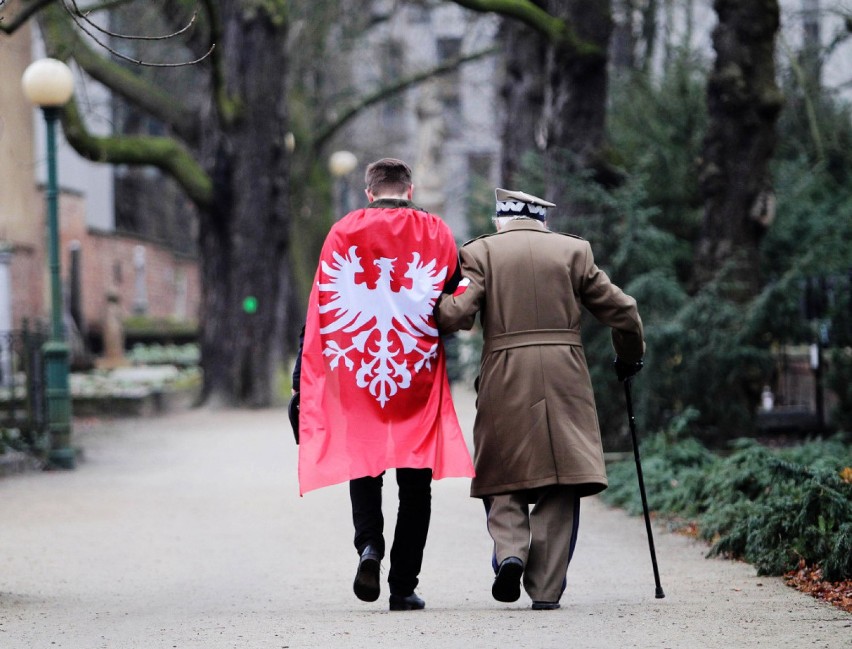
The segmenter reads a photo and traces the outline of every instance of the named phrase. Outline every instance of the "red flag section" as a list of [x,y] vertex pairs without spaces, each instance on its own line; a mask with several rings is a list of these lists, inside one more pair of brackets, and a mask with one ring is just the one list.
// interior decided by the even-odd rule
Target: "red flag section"
[[388,468],[432,468],[435,479],[473,476],[473,467],[451,399],[443,349],[432,314],[434,304],[457,262],[455,242],[448,227],[439,217],[410,208],[370,208],[354,211],[333,226],[325,242],[309,301],[302,359],[300,419],[299,471],[300,493],[365,476],[376,476]]

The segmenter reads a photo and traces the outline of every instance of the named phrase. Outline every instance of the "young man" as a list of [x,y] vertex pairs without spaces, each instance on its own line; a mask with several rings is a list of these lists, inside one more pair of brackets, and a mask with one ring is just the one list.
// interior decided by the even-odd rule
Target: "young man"
[[463,245],[460,253],[465,290],[440,297],[435,313],[442,334],[471,327],[478,312],[484,334],[474,430],[476,476],[472,482],[471,495],[484,499],[489,533],[494,541],[493,564],[496,574],[491,593],[497,601],[510,602],[520,598],[520,578],[536,610],[558,609],[577,533],[580,497],[603,491],[607,483],[593,392],[580,338],[581,305],[610,328],[617,357],[616,367],[621,381],[639,371],[644,350],[643,331],[635,301],[615,286],[595,264],[589,243],[577,237],[550,232],[545,225],[547,209],[555,205],[527,193],[497,189],[496,233],[480,237]]
[[349,480],[358,563],[353,589],[359,600],[374,601],[380,596],[379,567],[385,553],[382,507],[382,477],[386,469],[395,468],[399,492],[399,507],[388,576],[391,611],[424,609],[425,602],[415,594],[430,520],[432,479],[473,476],[472,464],[450,397],[444,352],[433,317],[433,307],[442,290],[452,291],[458,282],[456,246],[451,231],[441,219],[416,207],[411,201],[413,193],[410,167],[400,160],[386,158],[368,165],[365,176],[368,207],[351,212],[333,226],[325,241],[309,302],[302,352],[293,381],[299,396],[299,476],[301,493]]

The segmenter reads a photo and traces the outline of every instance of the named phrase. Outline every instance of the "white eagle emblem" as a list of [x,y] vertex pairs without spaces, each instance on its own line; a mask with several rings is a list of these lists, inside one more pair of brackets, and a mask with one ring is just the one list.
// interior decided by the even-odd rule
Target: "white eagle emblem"
[[[331,358],[330,367],[335,370],[342,358],[347,369],[352,370],[355,364],[349,355],[354,349],[363,356],[356,374],[356,383],[359,388],[366,388],[382,407],[400,390],[411,386],[412,370],[417,374],[424,366],[431,371],[431,360],[437,356],[438,330],[429,323],[435,301],[440,294],[448,268],[437,268],[437,259],[424,264],[418,252],[413,252],[404,277],[411,279],[411,287],[395,291],[390,287],[396,259],[381,257],[372,262],[380,269],[375,289],[355,281],[356,274],[364,271],[355,246],[351,246],[345,256],[333,251],[333,263],[322,262],[322,269],[329,282],[318,284],[318,291],[330,294],[330,301],[319,306],[320,314],[332,312],[332,321],[320,329],[321,335],[340,331],[351,335],[349,347],[342,347],[334,340],[325,340],[323,355]],[[421,348],[417,340],[425,337],[433,339],[432,344],[428,342]],[[409,356],[415,353],[413,365],[409,365]]]

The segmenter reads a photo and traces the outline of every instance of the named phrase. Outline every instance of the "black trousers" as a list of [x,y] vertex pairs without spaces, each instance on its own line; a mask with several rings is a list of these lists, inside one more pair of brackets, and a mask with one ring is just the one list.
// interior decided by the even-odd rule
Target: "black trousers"
[[[432,469],[396,469],[396,478],[399,489],[399,505],[396,526],[390,556],[390,570],[388,576],[390,592],[395,595],[406,596],[412,594],[417,585],[431,516],[431,491]],[[372,545],[384,558],[385,546],[383,533],[382,494],[383,474],[376,477],[364,477],[350,481],[350,494],[355,531],[354,544],[360,556],[367,545]]]

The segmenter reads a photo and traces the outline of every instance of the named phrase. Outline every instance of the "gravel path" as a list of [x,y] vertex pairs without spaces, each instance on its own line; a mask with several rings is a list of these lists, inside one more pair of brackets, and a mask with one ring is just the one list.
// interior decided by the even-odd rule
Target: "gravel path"
[[[0,478],[0,649],[59,648],[85,649],[381,647],[500,648],[737,648],[744,647],[849,649],[852,645],[852,616],[786,587],[779,578],[757,577],[750,565],[704,558],[706,546],[657,528],[655,538],[666,599],[657,600],[642,520],[609,508],[596,499],[584,499],[578,543],[561,611],[531,611],[526,597],[511,605],[491,600],[490,541],[485,531],[482,503],[467,496],[467,480],[447,480],[434,483],[433,521],[418,593],[428,602],[425,612],[388,613],[386,593],[373,605],[357,601],[350,588],[356,562],[346,486],[335,486],[299,497],[295,474],[296,448],[282,410],[216,412],[197,410],[154,418],[118,421],[74,433],[86,456],[74,472],[31,473]],[[473,418],[471,394],[457,392],[457,406],[467,431]],[[392,479],[386,482],[387,501],[395,503]],[[393,507],[386,507],[386,526],[392,532]]]

